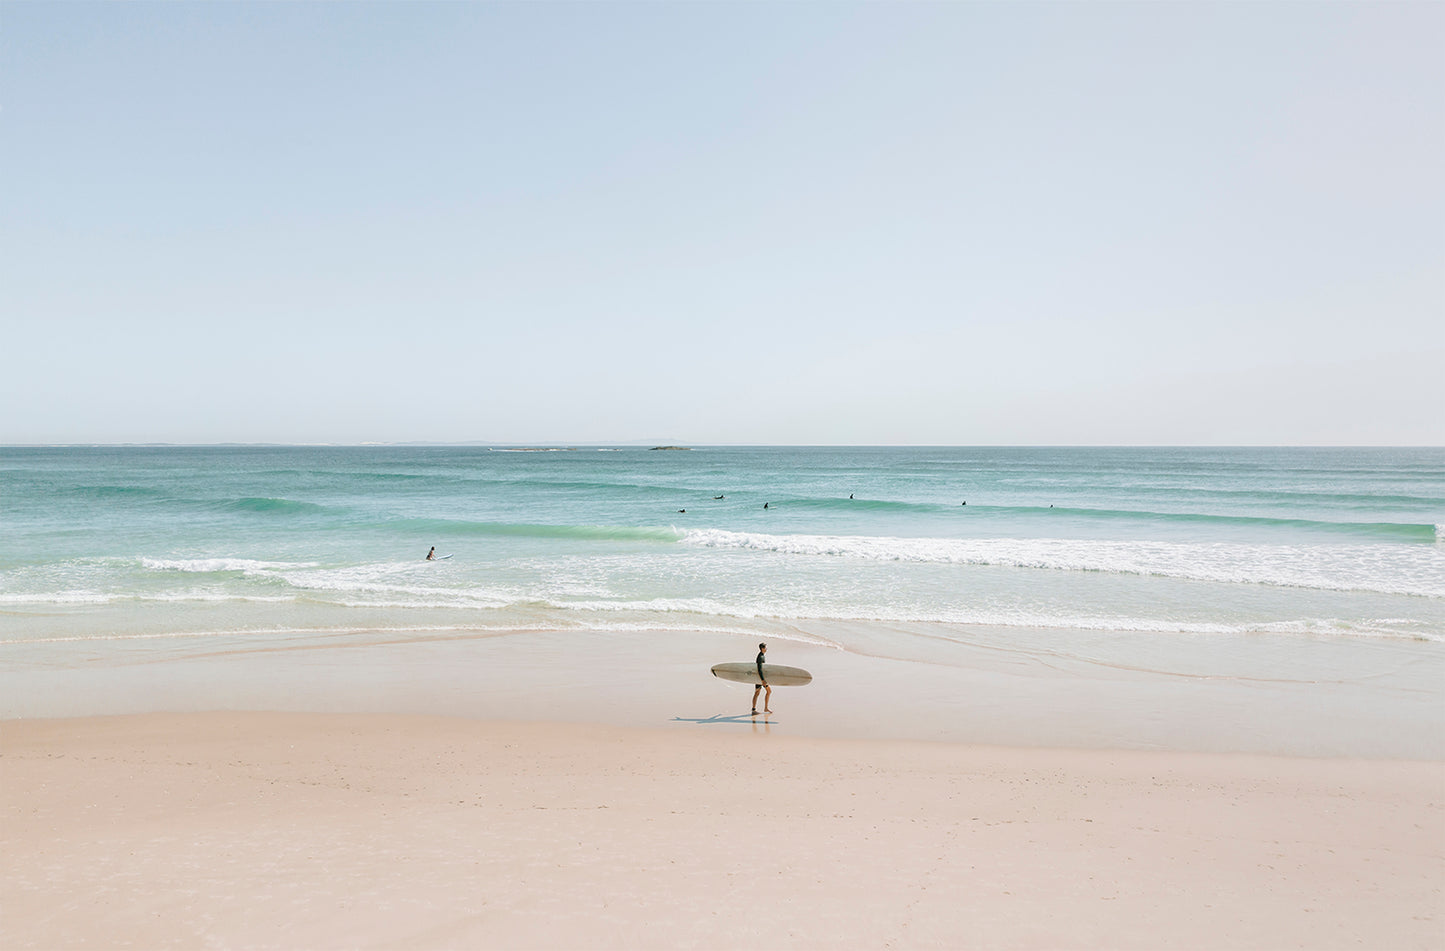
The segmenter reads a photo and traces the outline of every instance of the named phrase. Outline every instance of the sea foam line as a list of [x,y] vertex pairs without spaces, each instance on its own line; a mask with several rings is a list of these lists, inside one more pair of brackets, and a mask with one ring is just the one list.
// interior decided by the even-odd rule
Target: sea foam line
[[[751,638],[761,635],[769,638],[844,650],[844,646],[829,638],[798,630],[782,631],[723,625],[692,625],[669,622],[604,622],[569,619],[569,623],[487,624],[356,627],[282,628],[113,633],[10,639],[0,639],[0,648],[23,645],[171,639],[284,636],[353,637],[367,638],[387,634],[451,634],[493,637],[511,634],[576,633],[676,633],[740,635]],[[258,650],[278,646],[273,644],[259,644]]]
[[1285,545],[1072,539],[973,538],[969,539],[806,535],[778,535],[705,529],[686,532],[682,543],[696,547],[761,551],[790,555],[845,557],[863,560],[968,565],[1157,576],[1198,581],[1273,585],[1342,591],[1361,591],[1445,598],[1445,553],[1440,546],[1336,545]]
[[141,566],[149,570],[200,573],[209,573],[239,571],[245,573],[255,573],[312,568],[317,567],[314,563],[278,562],[239,558],[163,559],[141,557]]
[[206,592],[104,592],[83,590],[71,591],[0,594],[0,604],[13,605],[45,605],[88,604],[103,605],[134,602],[140,603],[223,602],[291,603],[299,600],[293,596],[268,596]]

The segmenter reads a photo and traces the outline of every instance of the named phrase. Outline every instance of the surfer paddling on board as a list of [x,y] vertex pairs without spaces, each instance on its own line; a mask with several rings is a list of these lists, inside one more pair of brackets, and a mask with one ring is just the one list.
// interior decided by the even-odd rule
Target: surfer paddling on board
[[760,691],[766,690],[764,697],[764,713],[771,713],[770,706],[771,687],[767,682],[763,671],[766,649],[766,643],[760,643],[758,653],[755,661],[758,675],[760,682],[755,688],[752,704],[752,714],[756,715],[758,711],[756,710],[758,696]]

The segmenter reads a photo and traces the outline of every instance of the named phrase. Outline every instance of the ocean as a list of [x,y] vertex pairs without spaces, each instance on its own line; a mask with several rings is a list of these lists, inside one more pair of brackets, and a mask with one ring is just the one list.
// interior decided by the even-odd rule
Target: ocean
[[775,639],[916,664],[964,668],[990,653],[1194,677],[1337,679],[1369,657],[1360,676],[1400,690],[1427,690],[1445,652],[1445,449],[619,447],[562,449],[463,447],[12,447],[0,449],[0,672],[19,685],[28,672],[163,662],[197,653],[478,638],[567,632],[601,646],[627,634]]

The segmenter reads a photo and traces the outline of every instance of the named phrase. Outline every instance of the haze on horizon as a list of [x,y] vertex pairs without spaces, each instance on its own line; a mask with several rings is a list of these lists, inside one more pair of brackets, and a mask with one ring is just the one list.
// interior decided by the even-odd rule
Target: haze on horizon
[[1445,445],[1445,57],[1445,5],[1367,4],[51,4],[10,2],[0,18],[0,443],[688,442],[694,444],[1120,444]]

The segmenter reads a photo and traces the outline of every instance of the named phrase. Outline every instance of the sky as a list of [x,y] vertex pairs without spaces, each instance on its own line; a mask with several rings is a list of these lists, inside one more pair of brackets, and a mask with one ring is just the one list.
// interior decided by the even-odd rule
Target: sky
[[684,442],[697,444],[1444,445],[1445,417],[1445,3],[874,3],[2,4],[0,21],[0,443],[179,442]]

